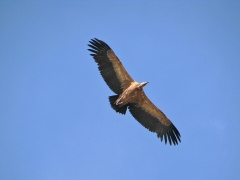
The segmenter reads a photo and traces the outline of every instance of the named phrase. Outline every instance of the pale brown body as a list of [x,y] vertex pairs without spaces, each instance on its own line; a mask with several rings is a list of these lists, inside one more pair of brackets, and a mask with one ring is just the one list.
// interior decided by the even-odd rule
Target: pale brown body
[[137,83],[128,73],[123,66],[121,62],[109,46],[104,42],[95,38],[91,40],[88,46],[92,49],[87,49],[94,54],[91,54],[97,63],[100,72],[104,80],[110,88],[116,95],[109,97],[110,104],[115,111],[124,115],[128,109],[135,119],[140,123],[146,128],[153,132],[157,133],[157,135],[161,140],[165,139],[165,143],[169,142],[171,146],[171,144],[177,145],[180,140],[181,135],[177,129],[161,110],[154,105],[148,98],[144,92],[143,88],[148,82]]
[[136,82],[132,82],[130,86],[122,93],[116,101],[115,104],[120,106],[120,107],[125,105],[129,103],[138,103],[136,102],[140,101],[139,97],[142,97],[143,93],[143,87],[148,83],[146,82],[140,84]]

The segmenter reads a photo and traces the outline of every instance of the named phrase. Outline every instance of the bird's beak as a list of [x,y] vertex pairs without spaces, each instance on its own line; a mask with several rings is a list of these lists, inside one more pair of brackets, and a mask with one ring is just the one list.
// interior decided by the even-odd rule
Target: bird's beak
[[142,83],[141,84],[142,88],[143,87],[150,82],[144,82]]
[[144,82],[144,86],[149,83],[150,82]]

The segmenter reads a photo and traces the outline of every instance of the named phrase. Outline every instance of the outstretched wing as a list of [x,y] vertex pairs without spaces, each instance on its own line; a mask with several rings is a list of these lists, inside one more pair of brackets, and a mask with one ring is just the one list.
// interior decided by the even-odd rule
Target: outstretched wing
[[146,128],[153,132],[157,133],[157,137],[161,139],[162,142],[163,138],[165,141],[165,145],[168,141],[171,146],[172,142],[175,145],[182,141],[180,139],[181,136],[179,132],[169,119],[167,118],[165,114],[152,103],[145,94],[143,91],[142,95],[139,100],[138,103],[132,104],[128,107],[130,112],[136,120],[140,123]]
[[87,45],[92,48],[91,49],[87,49],[93,53],[94,54],[90,54],[95,60],[98,65],[99,70],[102,76],[107,84],[111,90],[117,94],[121,94],[126,88],[130,86],[131,82],[135,82],[134,81],[124,68],[121,62],[110,47],[104,42],[95,38],[96,39],[91,39],[90,44]]

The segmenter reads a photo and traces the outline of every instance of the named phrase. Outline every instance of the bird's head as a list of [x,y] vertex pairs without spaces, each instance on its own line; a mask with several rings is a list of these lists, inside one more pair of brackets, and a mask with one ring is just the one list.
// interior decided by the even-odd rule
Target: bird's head
[[143,82],[141,83],[140,83],[138,87],[141,88],[142,88],[147,84],[150,82]]

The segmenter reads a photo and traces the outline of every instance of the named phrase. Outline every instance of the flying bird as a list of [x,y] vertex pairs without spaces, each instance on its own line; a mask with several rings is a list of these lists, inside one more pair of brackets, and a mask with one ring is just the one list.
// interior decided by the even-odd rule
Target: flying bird
[[95,38],[90,40],[88,46],[92,49],[87,49],[93,54],[90,54],[98,65],[98,68],[104,80],[110,89],[117,95],[109,96],[110,105],[115,111],[124,115],[128,109],[134,118],[141,124],[150,131],[156,133],[158,138],[162,141],[164,139],[166,145],[167,143],[177,145],[181,142],[180,138],[181,136],[178,130],[162,111],[155,106],[149,99],[144,92],[143,87],[149,82],[144,82],[140,83],[136,82],[128,73],[125,69],[121,62],[114,52],[104,41]]

